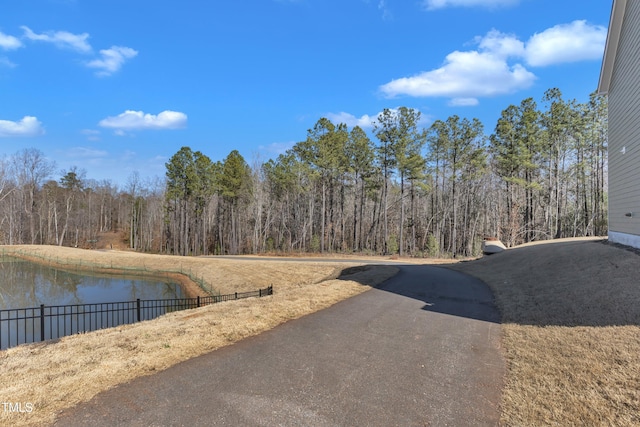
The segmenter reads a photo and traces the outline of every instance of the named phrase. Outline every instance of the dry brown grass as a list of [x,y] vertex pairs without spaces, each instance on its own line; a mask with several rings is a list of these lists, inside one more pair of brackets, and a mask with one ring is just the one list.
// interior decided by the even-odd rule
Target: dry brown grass
[[[501,423],[507,426],[579,426],[640,425],[640,285],[637,278],[640,262],[638,254],[595,241],[582,239],[551,242],[512,249],[501,254],[448,266],[480,278],[491,286],[503,315],[503,347],[507,361],[507,374],[503,391]],[[358,271],[356,276],[325,280],[336,276],[338,270],[354,264],[349,264],[299,263],[218,260],[151,256],[131,253],[110,252],[99,256],[101,261],[112,259],[127,263],[142,263],[151,268],[151,259],[158,259],[164,266],[182,263],[183,267],[205,272],[207,277],[224,278],[225,289],[262,287],[274,282],[276,293],[271,297],[226,303],[168,315],[156,320],[62,339],[56,344],[22,346],[0,353],[0,401],[33,402],[37,408],[30,414],[9,416],[0,414],[0,424],[24,425],[49,423],[60,410],[89,399],[100,391],[136,377],[165,369],[178,361],[210,351],[334,303],[357,293],[395,273],[395,267]],[[77,257],[79,252],[96,255],[96,251],[75,251],[62,248],[65,257]],[[271,274],[279,277],[281,285],[271,279]],[[300,285],[293,279],[300,273]]]
[[90,399],[98,393],[134,378],[163,370],[177,363],[263,332],[285,322],[327,307],[339,301],[362,292],[396,274],[398,269],[392,266],[365,267],[341,279],[335,279],[343,269],[353,267],[355,263],[317,263],[303,262],[220,260],[205,258],[185,258],[114,252],[107,253],[61,248],[24,246],[18,248],[25,256],[29,250],[33,257],[55,256],[61,259],[111,263],[117,268],[144,262],[149,271],[157,271],[179,262],[199,275],[215,278],[216,285],[223,293],[256,288],[274,284],[274,296],[221,303],[197,309],[172,313],[151,321],[62,338],[57,342],[21,346],[0,352],[0,402],[31,403],[35,409],[30,413],[19,414],[0,411],[0,425],[45,425],[51,423],[59,411]]
[[507,374],[503,391],[501,423],[507,426],[640,426],[640,284],[638,277],[640,258],[637,254],[591,239],[573,239],[519,247],[477,261],[457,264],[453,268],[478,277],[491,286],[503,317],[503,346],[507,362]]

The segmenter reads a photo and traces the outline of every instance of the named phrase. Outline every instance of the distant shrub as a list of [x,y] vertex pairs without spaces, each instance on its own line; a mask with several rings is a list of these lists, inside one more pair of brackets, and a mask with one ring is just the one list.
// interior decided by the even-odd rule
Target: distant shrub
[[310,246],[311,251],[314,252],[319,252],[320,250],[320,239],[318,235],[313,235],[311,239]]
[[395,235],[391,235],[387,243],[387,247],[389,254],[395,254],[399,252],[399,247],[397,238]]
[[438,243],[434,235],[433,234],[429,234],[426,241],[425,246],[425,251],[428,256],[433,257],[437,257],[439,253]]

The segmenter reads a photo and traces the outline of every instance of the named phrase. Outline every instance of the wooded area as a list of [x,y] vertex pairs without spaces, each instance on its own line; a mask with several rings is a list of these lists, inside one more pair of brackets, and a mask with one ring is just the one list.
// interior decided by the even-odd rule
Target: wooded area
[[607,99],[592,94],[588,102],[565,101],[557,88],[545,92],[540,107],[531,97],[503,110],[492,134],[487,135],[480,120],[453,116],[421,129],[421,113],[409,108],[385,109],[377,118],[370,135],[359,127],[350,128],[321,117],[303,140],[273,160],[249,164],[235,149],[222,161],[214,162],[204,154],[183,146],[166,164],[166,176],[146,183],[134,172],[122,189],[110,182],[87,179],[85,172],[76,168],[61,172],[59,180],[51,179],[56,167],[37,149],[24,149],[0,162],[0,244],[45,244],[90,247],[104,231],[122,231],[132,249],[185,255],[284,252],[356,252],[418,256],[477,255],[484,236],[497,237],[510,246],[530,241],[575,236],[605,235],[607,231]]

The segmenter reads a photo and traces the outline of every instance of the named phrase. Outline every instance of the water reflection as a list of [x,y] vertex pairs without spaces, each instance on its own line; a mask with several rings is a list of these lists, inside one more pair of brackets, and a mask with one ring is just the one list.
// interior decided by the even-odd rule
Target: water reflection
[[178,284],[154,280],[143,280],[139,278],[110,276],[106,275],[86,275],[64,271],[11,257],[0,257],[0,309],[10,309],[30,307],[36,307],[41,304],[52,305],[59,305],[127,301],[142,299],[158,299],[185,298],[184,293]]

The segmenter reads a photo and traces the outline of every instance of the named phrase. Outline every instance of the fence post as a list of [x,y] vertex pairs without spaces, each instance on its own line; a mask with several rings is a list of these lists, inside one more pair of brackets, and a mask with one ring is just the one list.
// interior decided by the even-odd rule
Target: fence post
[[200,305],[200,297],[198,294],[197,299],[197,306],[199,309]]
[[262,297],[262,289],[259,289],[259,297]]
[[236,301],[238,298],[238,294],[239,293],[235,292],[235,297]]
[[141,301],[139,297],[136,301],[137,309],[136,311],[137,315],[136,321],[139,322],[140,322],[141,316]]
[[41,337],[41,341],[44,341],[45,339],[45,324],[44,309],[45,305],[43,304],[41,304],[40,309],[40,317]]

